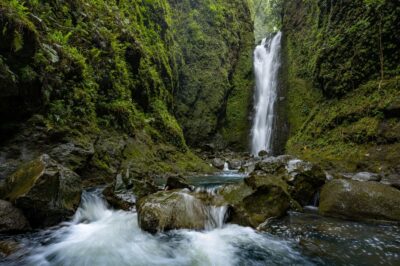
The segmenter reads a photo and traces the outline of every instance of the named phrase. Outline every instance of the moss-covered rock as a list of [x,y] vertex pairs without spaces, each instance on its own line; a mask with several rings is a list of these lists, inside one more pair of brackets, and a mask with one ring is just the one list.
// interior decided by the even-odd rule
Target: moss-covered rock
[[288,194],[285,182],[278,178],[270,178],[266,179],[258,176],[253,176],[252,179],[243,183],[226,186],[219,192],[231,207],[230,222],[246,226],[251,226],[255,228],[269,218],[283,216],[290,207],[290,195]]
[[137,206],[139,223],[140,227],[144,230],[153,233],[161,231],[166,231],[176,229],[193,229],[198,230],[205,229],[211,222],[212,224],[209,208],[213,208],[218,204],[219,206],[223,204],[221,201],[217,203],[216,199],[211,199],[209,195],[205,195],[205,193],[190,193],[186,190],[173,190],[169,191],[161,191],[140,199]]
[[361,182],[357,181],[340,179],[341,180],[334,180],[326,184],[322,189],[320,199],[319,212],[324,215],[355,220],[371,221],[378,220],[395,221],[400,222],[400,191],[392,187],[375,182]]
[[50,226],[58,223],[73,215],[79,204],[82,191],[81,181],[79,176],[69,169],[57,163],[47,155],[43,155],[38,158],[21,166],[18,170],[6,179],[6,185],[2,196],[0,197],[11,202],[21,210],[27,218],[33,227]]

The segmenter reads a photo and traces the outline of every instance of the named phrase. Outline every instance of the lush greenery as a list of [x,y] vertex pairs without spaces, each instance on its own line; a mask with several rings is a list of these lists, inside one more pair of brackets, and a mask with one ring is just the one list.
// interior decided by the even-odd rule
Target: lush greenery
[[249,123],[248,114],[251,107],[251,100],[253,86],[252,65],[252,52],[254,40],[253,27],[249,8],[245,1],[234,0],[230,1],[212,0],[193,1],[184,0],[170,2],[174,12],[173,18],[175,25],[178,50],[181,51],[181,59],[179,63],[179,83],[174,94],[176,98],[175,105],[175,113],[184,130],[187,139],[189,143],[196,146],[206,143],[214,143],[217,148],[223,148],[227,146],[241,150],[246,150],[248,141]]
[[331,166],[345,168],[350,170],[363,169],[393,171],[400,156],[399,119],[399,111],[400,87],[399,83],[400,42],[399,17],[400,7],[395,0],[377,1],[353,1],[335,2],[323,0],[314,1],[284,1],[284,12],[283,29],[286,36],[284,46],[286,61],[288,88],[288,116],[291,129],[291,137],[287,145],[288,152],[314,160],[326,162],[331,161]]

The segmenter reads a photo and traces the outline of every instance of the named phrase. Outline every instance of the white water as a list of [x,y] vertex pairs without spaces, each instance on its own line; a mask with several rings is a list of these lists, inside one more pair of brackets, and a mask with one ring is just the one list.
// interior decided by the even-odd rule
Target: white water
[[[17,265],[61,265],[65,266],[86,265],[186,265],[263,265],[267,264],[280,265],[294,264],[299,265],[311,264],[307,260],[302,258],[298,252],[292,249],[290,242],[281,240],[265,234],[261,234],[250,228],[233,225],[227,225],[217,224],[217,228],[205,231],[178,230],[167,233],[152,235],[142,231],[138,225],[136,213],[110,210],[100,198],[92,195],[85,195],[82,206],[77,212],[72,222],[68,223],[62,228],[47,234],[46,240],[47,244],[36,248],[31,251],[29,257]],[[214,209],[213,217],[219,217],[227,210],[221,209]]]
[[278,72],[280,65],[280,60],[281,32],[279,32],[271,39],[263,39],[261,44],[256,47],[254,51],[254,69],[256,81],[256,89],[254,97],[254,109],[255,113],[253,123],[251,134],[252,140],[252,154],[256,156],[258,155],[259,151],[264,150],[271,154],[272,150],[272,138],[275,116],[275,106],[277,98],[277,86]]
[[226,162],[225,161],[223,171],[229,171],[230,170],[229,167],[228,163]]

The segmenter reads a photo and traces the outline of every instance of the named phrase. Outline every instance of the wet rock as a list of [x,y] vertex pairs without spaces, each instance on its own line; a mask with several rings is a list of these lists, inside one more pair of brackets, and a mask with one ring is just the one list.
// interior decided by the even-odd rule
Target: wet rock
[[6,179],[5,189],[1,198],[5,199],[11,202],[22,211],[32,226],[35,227],[50,226],[58,223],[73,215],[79,204],[82,190],[80,177],[76,173],[52,160],[48,155],[44,154],[35,159],[23,165],[15,172]]
[[255,171],[261,172],[257,175],[266,179],[274,177],[278,177],[286,182],[288,186],[288,191],[293,199],[300,203],[302,206],[309,204],[320,187],[325,183],[326,175],[320,167],[314,164],[293,158],[292,156],[282,155],[284,156],[270,157],[257,163],[255,167]]
[[115,176],[114,181],[105,188],[102,193],[108,203],[113,207],[117,209],[121,209],[127,211],[132,209],[135,205],[136,201],[136,197],[132,190],[132,185],[128,186],[124,183],[123,175],[120,173]]
[[173,176],[169,176],[167,179],[165,187],[166,190],[182,189],[186,188],[190,190],[191,188],[191,186],[187,184],[187,180],[182,176],[180,175],[177,175]]
[[2,257],[6,257],[16,252],[17,252],[20,247],[19,243],[13,240],[4,240],[0,241],[0,258]]
[[266,220],[272,217],[279,217],[284,215],[289,208],[291,199],[289,194],[287,191],[287,185],[279,178],[264,178],[260,176],[254,175],[244,181],[243,183],[226,186],[221,189],[220,193],[231,207],[231,222],[246,226],[251,226],[255,228]]
[[388,185],[394,187],[398,189],[400,189],[400,175],[396,174],[388,174],[382,178],[380,182],[383,184]]
[[268,156],[268,152],[264,150],[262,150],[258,152],[258,156],[261,157]]
[[242,165],[242,161],[238,159],[232,159],[228,161],[229,170],[230,169],[235,170],[240,169]]
[[320,200],[319,212],[324,215],[328,216],[358,220],[372,221],[375,220],[400,221],[400,191],[392,187],[376,182],[362,182],[351,180],[337,179],[339,180],[333,180],[328,183],[322,188]]
[[207,212],[202,201],[186,191],[178,190],[174,190],[170,191],[161,191],[140,199],[137,206],[139,223],[140,227],[147,232],[155,233],[157,232],[183,228],[188,229],[200,230],[205,228],[207,217]]
[[0,200],[0,233],[9,232],[17,232],[26,231],[30,229],[30,225],[21,211],[13,206],[11,203],[3,200]]
[[211,162],[212,166],[218,169],[223,170],[225,162],[226,161],[220,158],[214,158]]
[[134,193],[134,194],[137,198],[141,198],[146,196],[157,192],[161,189],[157,186],[156,186],[152,178],[148,177],[146,177],[142,179],[129,179],[132,184],[132,189]]
[[356,173],[352,178],[353,180],[360,181],[380,181],[381,177],[380,175],[374,173],[366,172],[358,172],[360,173]]

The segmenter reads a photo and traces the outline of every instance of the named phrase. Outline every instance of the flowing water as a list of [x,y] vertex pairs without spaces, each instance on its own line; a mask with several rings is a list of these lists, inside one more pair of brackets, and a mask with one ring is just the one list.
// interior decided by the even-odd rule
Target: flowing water
[[[236,265],[400,265],[400,233],[397,226],[375,226],[323,218],[313,214],[292,213],[284,219],[274,221],[265,228],[266,232],[260,232],[247,227],[224,223],[226,208],[210,208],[210,217],[216,220],[202,231],[186,230],[177,230],[153,235],[142,231],[138,225],[136,211],[129,212],[110,209],[102,198],[100,188],[83,193],[82,203],[72,220],[55,227],[23,235],[13,236],[23,247],[13,255],[0,261],[0,265],[65,265],[69,266],[90,265],[199,265],[219,265],[223,266]],[[218,193],[218,187],[224,183],[233,183],[242,180],[244,176],[232,171],[188,179],[197,187],[197,191],[207,191],[211,193]],[[10,236],[0,236],[0,240],[5,238]]]
[[251,144],[252,154],[257,156],[260,150],[264,150],[272,154],[272,138],[275,121],[276,109],[278,78],[278,74],[280,63],[281,32],[279,32],[272,38],[268,39],[266,38],[262,40],[261,44],[256,47],[254,51],[254,69],[256,81],[256,88],[254,98],[254,113],[253,124],[251,132]]

